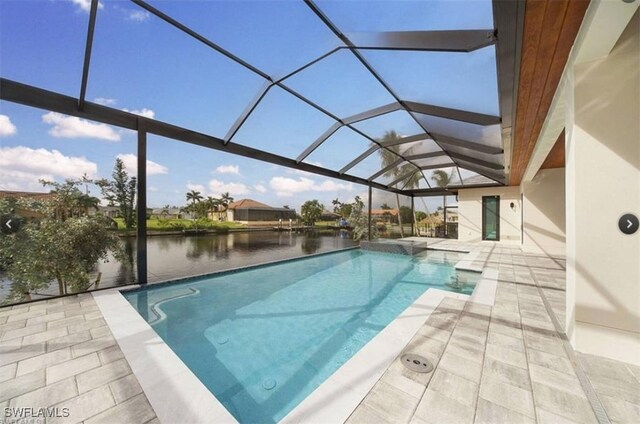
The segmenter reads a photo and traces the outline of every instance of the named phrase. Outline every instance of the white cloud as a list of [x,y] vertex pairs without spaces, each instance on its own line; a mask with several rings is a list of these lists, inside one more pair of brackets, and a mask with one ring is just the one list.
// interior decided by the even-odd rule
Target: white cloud
[[155,112],[150,109],[144,108],[140,110],[133,109],[135,110],[122,109],[123,111],[138,115],[144,117],[151,119],[155,119]]
[[231,196],[246,195],[251,192],[248,186],[242,183],[230,182],[228,183],[215,179],[210,180],[208,186],[211,195],[218,196],[222,193],[229,192]]
[[144,22],[148,20],[151,16],[149,12],[141,10],[133,10],[129,12],[127,19],[136,22]]
[[277,196],[284,197],[290,197],[298,193],[313,191],[322,192],[347,191],[353,191],[353,184],[349,183],[339,183],[329,180],[324,180],[319,184],[315,181],[309,178],[303,177],[296,179],[285,177],[274,177],[269,181],[269,186],[275,191]]
[[0,114],[0,137],[5,137],[13,135],[17,132],[17,127],[13,124],[8,116]]
[[239,166],[235,165],[221,165],[216,168],[215,171],[222,174],[234,174],[239,175]]
[[[86,12],[90,12],[91,0],[70,0],[73,4],[77,6],[79,11],[80,10]],[[102,3],[98,3],[98,8],[100,9],[104,8]]]
[[[125,167],[129,174],[134,175],[137,173],[137,155],[133,154],[118,154],[117,158],[121,159]],[[167,174],[169,170],[164,166],[153,161],[147,160],[146,167],[147,165],[147,175],[150,176],[150,175]]]
[[156,192],[160,190],[156,187],[154,186],[150,186],[146,189],[151,192]]
[[203,185],[199,184],[193,184],[189,181],[186,186],[189,191],[193,191],[192,190],[202,193],[205,191],[205,187]]
[[108,106],[113,106],[117,103],[117,99],[107,98],[99,97],[94,99],[94,102],[101,105]]
[[91,122],[81,118],[63,115],[55,112],[50,112],[42,116],[43,122],[54,126],[47,132],[54,137],[69,138],[96,138],[111,141],[120,141],[120,134],[111,127],[105,124]]
[[266,187],[262,184],[257,184],[252,187],[258,192],[261,193],[265,193],[267,191]]
[[97,176],[97,164],[90,161],[83,157],[66,156],[56,150],[34,149],[22,146],[0,148],[0,180],[5,189],[12,190],[43,191],[43,187],[37,180],[42,179],[50,180],[72,178],[78,178],[86,174],[90,179]]

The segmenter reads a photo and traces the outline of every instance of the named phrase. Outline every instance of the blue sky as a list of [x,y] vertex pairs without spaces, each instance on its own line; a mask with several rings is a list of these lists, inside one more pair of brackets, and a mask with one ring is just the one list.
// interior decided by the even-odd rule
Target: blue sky
[[[265,80],[126,1],[101,0],[86,99],[223,138],[239,114],[260,89]],[[149,206],[184,204],[184,193],[193,188],[215,197],[228,190],[236,199],[250,197],[274,206],[288,205],[297,208],[306,200],[317,198],[327,206],[336,197],[346,201],[366,193],[366,187],[307,174],[150,135],[148,157]],[[61,179],[87,174],[93,177],[109,177],[116,157],[120,157],[135,171],[135,136],[133,132],[0,101],[0,189],[39,191],[38,177]],[[149,1],[156,6],[272,76],[280,77],[341,44],[301,1]],[[90,0],[0,0],[0,76],[78,97]],[[365,51],[365,56],[404,99],[487,113],[498,114],[494,48],[490,47],[469,54]],[[491,1],[318,1],[319,6],[344,31],[475,29],[492,27]],[[294,158],[334,122],[330,118],[277,87],[272,89],[231,141]],[[340,51],[284,82],[341,118],[394,100],[347,51]],[[370,141],[344,127],[306,160],[336,170],[367,149]],[[375,138],[392,129],[405,136],[420,133],[421,129],[406,112],[397,112],[357,124],[358,129]],[[378,169],[379,159],[375,154],[350,173],[366,178]],[[471,136],[482,142],[488,131],[471,131]]]

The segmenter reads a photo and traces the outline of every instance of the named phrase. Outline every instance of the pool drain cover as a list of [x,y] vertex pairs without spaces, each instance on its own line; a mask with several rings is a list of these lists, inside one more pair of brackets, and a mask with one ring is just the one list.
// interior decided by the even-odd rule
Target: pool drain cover
[[424,357],[419,355],[411,354],[406,354],[401,357],[401,361],[405,367],[412,371],[420,373],[427,373],[431,372],[434,368],[430,361]]

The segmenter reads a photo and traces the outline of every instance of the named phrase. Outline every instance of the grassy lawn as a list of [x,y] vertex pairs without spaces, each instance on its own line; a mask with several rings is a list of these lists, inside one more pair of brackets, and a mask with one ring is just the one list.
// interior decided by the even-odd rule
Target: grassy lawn
[[[197,229],[225,230],[242,227],[242,225],[234,222],[225,222],[205,220],[201,220],[196,223],[195,221],[182,219],[169,219],[163,220],[155,219],[147,220],[147,230],[152,231],[180,231],[186,229]],[[114,218],[118,225],[118,230],[124,230],[125,228],[124,223],[122,218]]]

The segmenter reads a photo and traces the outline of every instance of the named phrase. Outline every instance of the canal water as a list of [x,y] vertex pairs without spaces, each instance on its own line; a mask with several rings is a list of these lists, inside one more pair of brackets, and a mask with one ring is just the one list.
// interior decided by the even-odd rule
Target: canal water
[[[341,249],[357,245],[351,238],[349,233],[337,231],[315,231],[302,233],[269,231],[235,232],[234,233],[191,236],[173,235],[150,236],[147,240],[148,268],[148,280],[154,282],[213,272],[250,265]],[[128,267],[112,259],[107,263],[100,263],[96,268],[95,275],[102,272],[99,288],[135,283],[136,270],[135,258],[136,252],[136,239],[132,238],[122,238],[130,262]],[[0,302],[8,296],[12,283],[3,277],[0,282]],[[41,295],[57,294],[57,284],[51,284],[50,288]],[[34,295],[34,299],[42,296]]]

